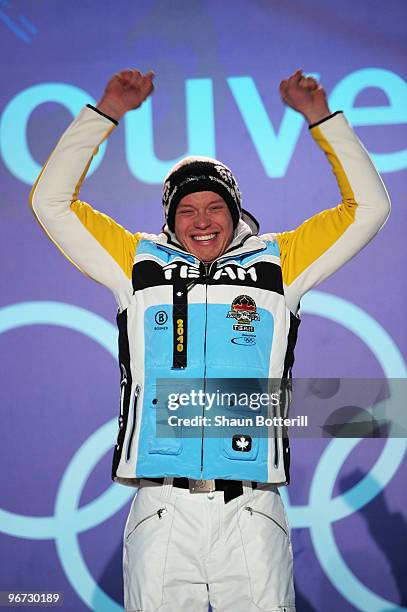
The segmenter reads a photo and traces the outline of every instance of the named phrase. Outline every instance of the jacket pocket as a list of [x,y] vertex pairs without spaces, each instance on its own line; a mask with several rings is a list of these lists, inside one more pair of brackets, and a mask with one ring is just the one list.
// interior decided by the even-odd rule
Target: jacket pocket
[[230,408],[223,409],[223,417],[225,425],[222,429],[223,445],[222,455],[228,459],[242,461],[254,461],[258,458],[259,448],[258,428],[256,426],[256,413],[248,406],[237,406],[231,405]]
[[132,405],[129,424],[129,433],[126,450],[126,462],[129,462],[131,453],[131,448],[134,436],[136,425],[137,411],[137,407],[139,398],[141,391],[141,387],[137,384],[135,388]]
[[183,412],[182,406],[178,406],[177,410],[170,410],[166,400],[168,393],[167,385],[161,386],[155,385],[147,390],[144,407],[144,411],[148,411],[144,418],[148,418],[151,433],[148,442],[148,451],[150,454],[173,455],[178,455],[182,452],[183,444],[182,440],[183,432],[182,422]]
[[254,461],[257,459],[259,450],[259,438],[253,438],[250,434],[240,433],[231,433],[230,437],[223,439],[223,449],[222,453],[227,459],[241,461]]

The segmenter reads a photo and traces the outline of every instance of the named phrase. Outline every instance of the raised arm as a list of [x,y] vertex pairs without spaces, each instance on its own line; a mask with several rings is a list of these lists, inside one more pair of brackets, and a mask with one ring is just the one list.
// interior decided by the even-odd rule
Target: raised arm
[[143,74],[138,71],[125,71],[115,74],[107,85],[103,96],[96,108],[90,107],[84,108],[62,136],[50,156],[31,191],[30,203],[35,216],[47,234],[66,257],[83,272],[112,290],[121,308],[126,307],[131,286],[131,272],[135,251],[140,235],[130,233],[110,218],[78,199],[79,191],[92,160],[100,145],[117,125],[117,121],[128,111],[139,106],[153,90],[152,79],[154,73]]
[[281,83],[280,92],[285,103],[304,115],[310,125],[311,134],[326,156],[331,166],[341,192],[342,202],[334,208],[323,211],[307,220],[295,230],[276,234],[280,250],[286,299],[291,310],[295,313],[302,295],[328,277],[361,250],[376,234],[385,222],[390,212],[390,202],[384,185],[368,154],[341,112],[330,114],[324,89],[312,78],[305,77],[298,70],[293,76]]

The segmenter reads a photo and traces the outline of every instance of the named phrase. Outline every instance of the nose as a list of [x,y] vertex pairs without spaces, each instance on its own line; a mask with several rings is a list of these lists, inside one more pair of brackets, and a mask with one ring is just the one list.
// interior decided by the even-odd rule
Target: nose
[[206,228],[210,225],[211,221],[209,216],[206,210],[203,209],[198,211],[196,216],[194,220],[195,222],[195,227],[199,228],[200,229],[204,229]]

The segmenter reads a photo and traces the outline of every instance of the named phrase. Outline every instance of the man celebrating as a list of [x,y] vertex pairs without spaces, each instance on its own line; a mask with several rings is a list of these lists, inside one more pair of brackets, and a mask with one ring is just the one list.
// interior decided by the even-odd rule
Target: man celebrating
[[312,136],[330,161],[343,199],[337,207],[321,212],[292,231],[258,236],[258,222],[242,208],[239,187],[230,169],[218,160],[204,157],[188,157],[177,163],[164,180],[163,203],[166,221],[162,234],[131,233],[78,198],[80,187],[95,152],[125,113],[140,106],[153,90],[153,73],[125,70],[113,76],[96,108],[88,105],[65,132],[47,162],[31,193],[32,209],[42,227],[68,259],[89,276],[111,289],[118,303],[119,349],[121,384],[119,427],[113,462],[113,479],[124,484],[139,486],[125,529],[124,548],[125,607],[127,611],[207,612],[209,601],[214,612],[295,611],[289,527],[277,487],[289,483],[289,442],[280,435],[256,438],[245,434],[214,438],[207,435],[203,424],[198,437],[178,436],[160,437],[155,433],[158,415],[164,413],[159,398],[159,380],[165,378],[203,380],[226,378],[280,379],[290,377],[299,320],[299,302],[304,293],[329,276],[368,243],[384,223],[389,213],[389,201],[383,184],[367,154],[341,112],[330,114],[324,89],[314,80],[298,71],[279,85],[283,101],[307,118]]

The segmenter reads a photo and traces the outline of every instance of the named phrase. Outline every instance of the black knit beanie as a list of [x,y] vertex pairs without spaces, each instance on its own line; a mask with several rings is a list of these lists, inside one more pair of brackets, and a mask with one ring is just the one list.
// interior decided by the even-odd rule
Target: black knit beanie
[[164,180],[162,200],[167,224],[170,230],[174,232],[176,207],[182,198],[191,193],[209,191],[219,194],[227,204],[230,211],[234,229],[236,227],[242,214],[241,201],[241,194],[237,183],[230,169],[218,160],[208,157],[185,157],[171,169]]

